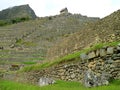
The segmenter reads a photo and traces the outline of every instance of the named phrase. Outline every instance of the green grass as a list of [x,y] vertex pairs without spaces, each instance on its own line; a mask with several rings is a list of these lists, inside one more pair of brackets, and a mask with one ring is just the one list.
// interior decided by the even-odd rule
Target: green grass
[[23,64],[28,65],[36,64],[38,62],[27,61],[29,62],[23,62]]
[[79,58],[81,53],[86,53],[93,50],[99,49],[105,46],[115,46],[119,44],[120,42],[113,42],[109,43],[100,43],[93,46],[89,48],[84,48],[86,49],[70,54],[69,54],[63,57],[59,58],[55,60],[48,61],[42,64],[38,64],[30,66],[28,66],[22,69],[24,70],[21,70],[27,72],[33,70],[38,70],[50,67],[51,66],[56,65],[60,63],[65,62],[72,60],[76,60],[74,59]]
[[18,39],[16,37],[16,45],[19,45],[17,46],[21,45],[28,46],[29,47],[38,45],[36,43],[28,41],[24,41],[22,38]]
[[41,87],[33,85],[27,84],[17,83],[19,82],[8,81],[0,80],[0,90],[120,90],[120,80],[116,80],[112,82],[109,86],[104,86],[89,88],[87,88],[82,85],[78,82],[74,82],[62,81],[58,81],[53,85],[52,85]]

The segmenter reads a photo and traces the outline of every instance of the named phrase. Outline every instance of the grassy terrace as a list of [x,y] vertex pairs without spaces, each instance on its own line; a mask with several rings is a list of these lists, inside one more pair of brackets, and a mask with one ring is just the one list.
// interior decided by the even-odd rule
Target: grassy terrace
[[35,64],[40,61],[45,59],[41,56],[42,55],[38,53],[40,52],[35,51],[37,52],[33,51],[32,52],[26,51],[27,52],[22,51],[10,50],[6,51],[8,50],[0,50],[0,64],[23,64],[28,65]]
[[112,82],[109,86],[103,86],[99,87],[87,88],[83,86],[78,82],[72,82],[62,81],[58,81],[53,85],[52,85],[41,87],[33,85],[25,84],[20,83],[11,81],[0,80],[0,90],[120,90],[120,80],[116,80]]
[[78,52],[72,53],[74,54],[69,54],[61,58],[55,59],[57,60],[46,61],[46,62],[42,64],[38,64],[25,67],[22,71],[28,72],[29,71],[34,70],[38,70],[49,67],[55,65],[56,65],[60,63],[65,62],[72,60],[76,60],[74,59],[79,58],[81,53],[87,53],[87,52],[101,48],[105,46],[115,46],[119,44],[120,42],[113,42],[109,43],[103,43],[97,44],[91,47],[92,48],[87,48]]

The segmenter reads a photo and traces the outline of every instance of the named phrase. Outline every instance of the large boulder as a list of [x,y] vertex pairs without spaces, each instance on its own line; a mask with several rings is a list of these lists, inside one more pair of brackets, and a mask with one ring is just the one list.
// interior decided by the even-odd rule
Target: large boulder
[[109,84],[109,80],[108,82],[109,78],[109,75],[105,73],[99,74],[95,74],[93,71],[89,70],[85,72],[84,79],[84,85],[87,87],[94,87],[98,86],[107,85]]
[[39,80],[39,84],[38,82],[39,86],[43,86],[50,85],[55,83],[55,80],[51,79],[53,78],[41,77]]

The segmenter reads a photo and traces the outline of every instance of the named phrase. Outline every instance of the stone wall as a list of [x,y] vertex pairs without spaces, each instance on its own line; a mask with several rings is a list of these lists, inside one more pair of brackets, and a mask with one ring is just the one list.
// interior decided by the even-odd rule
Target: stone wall
[[[56,66],[48,68],[49,69],[35,71],[29,72],[28,71],[25,75],[24,73],[24,79],[19,78],[15,78],[17,79],[17,81],[23,80],[21,81],[26,81],[35,84],[37,84],[41,76],[42,77],[49,77],[51,78],[64,80],[69,81],[76,81],[83,82],[85,77],[85,73],[89,71],[88,70],[95,74],[92,75],[99,76],[106,75],[110,78],[107,80],[112,79],[120,79],[120,45],[116,45],[118,46],[110,47],[112,46],[106,47],[102,47],[104,48],[99,49],[86,53],[82,53],[79,60],[75,62],[70,62],[62,64],[60,64]],[[18,76],[17,74],[16,76]]]
[[109,79],[120,79],[120,45],[113,47],[106,47],[92,51],[88,53],[84,53],[80,55],[80,57],[81,59],[76,62],[71,62],[64,64],[62,64],[52,67],[51,68],[39,71],[29,72],[30,73],[26,75],[28,75],[31,76],[26,78],[34,83],[37,83],[40,77],[51,77],[55,79],[59,79],[69,81],[76,81],[83,82],[84,80],[85,73],[87,70],[91,70],[95,75],[99,76],[103,74],[105,74],[109,76]]

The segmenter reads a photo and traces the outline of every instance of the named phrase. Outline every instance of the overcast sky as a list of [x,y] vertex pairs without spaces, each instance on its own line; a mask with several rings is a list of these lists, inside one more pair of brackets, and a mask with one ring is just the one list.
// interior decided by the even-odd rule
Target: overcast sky
[[24,4],[29,4],[31,8],[35,11],[36,15],[41,17],[46,16],[59,14],[59,11],[63,8],[67,7],[70,13],[79,13],[83,15],[91,16],[96,17],[102,17],[100,18],[104,17],[117,10],[120,9],[120,0],[0,0],[0,10],[10,7]]

